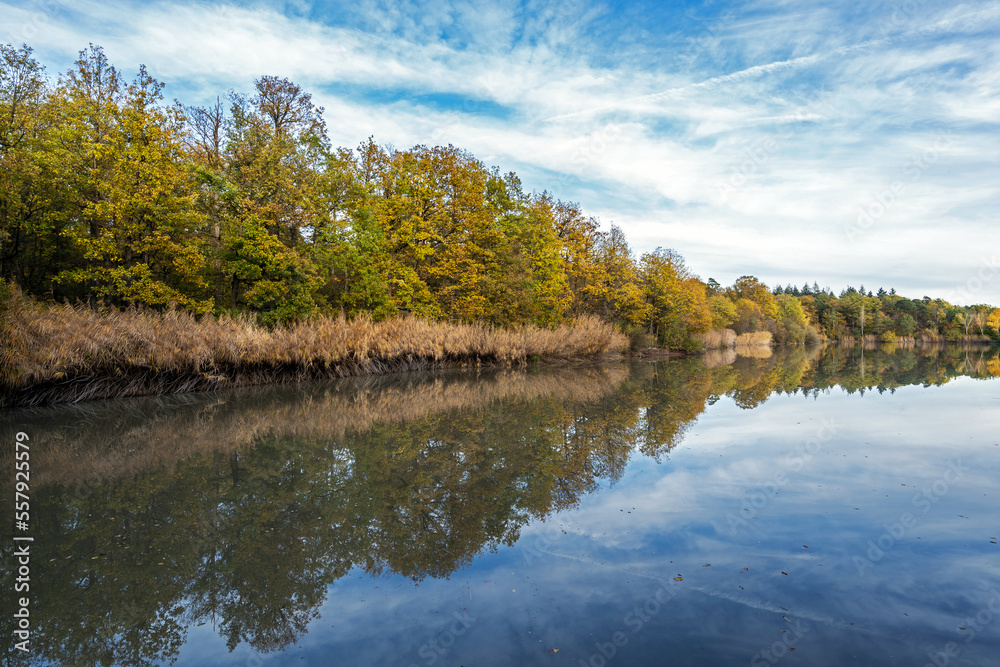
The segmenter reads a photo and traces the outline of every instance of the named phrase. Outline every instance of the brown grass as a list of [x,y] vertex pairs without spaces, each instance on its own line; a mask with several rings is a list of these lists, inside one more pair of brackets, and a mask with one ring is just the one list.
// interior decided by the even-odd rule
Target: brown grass
[[736,332],[731,329],[717,330],[713,330],[703,333],[694,334],[693,337],[701,343],[706,350],[711,350],[727,348],[731,348],[736,344],[737,336]]
[[772,342],[772,334],[766,330],[756,332],[740,334],[736,339],[735,344],[737,347],[758,346],[770,346]]
[[197,318],[183,311],[95,310],[83,306],[43,305],[14,293],[3,326],[6,343],[0,351],[0,406],[25,405],[201,390],[234,385],[370,374],[445,365],[523,365],[532,360],[581,358],[627,349],[628,339],[611,325],[591,315],[551,330],[529,326],[509,331],[482,325],[436,323],[409,316],[378,322],[367,319],[322,318],[273,329],[261,327],[250,316]]

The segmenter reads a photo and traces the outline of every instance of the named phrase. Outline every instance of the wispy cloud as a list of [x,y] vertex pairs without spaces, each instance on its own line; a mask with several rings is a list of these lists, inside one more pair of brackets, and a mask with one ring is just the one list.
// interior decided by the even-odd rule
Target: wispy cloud
[[[468,149],[487,162],[518,171],[529,189],[549,189],[624,228],[640,252],[662,244],[680,249],[698,273],[724,282],[751,271],[770,282],[883,283],[905,292],[946,294],[980,266],[980,254],[1000,251],[995,211],[1000,210],[1000,6],[984,1],[950,3],[922,0],[901,4],[790,2],[767,0],[632,4],[624,7],[572,0],[549,2],[364,2],[331,6],[300,1],[242,3],[170,1],[109,3],[0,0],[0,41],[31,44],[51,71],[63,71],[87,42],[102,44],[118,67],[128,72],[144,62],[185,103],[204,103],[231,88],[246,90],[260,74],[287,75],[311,89],[326,109],[333,141],[353,146],[369,135],[396,146],[450,142]],[[875,223],[853,238],[844,232],[879,194],[898,180],[907,186]],[[929,150],[944,130],[953,138],[912,181],[912,160]],[[1000,303],[1000,284],[981,298]]]

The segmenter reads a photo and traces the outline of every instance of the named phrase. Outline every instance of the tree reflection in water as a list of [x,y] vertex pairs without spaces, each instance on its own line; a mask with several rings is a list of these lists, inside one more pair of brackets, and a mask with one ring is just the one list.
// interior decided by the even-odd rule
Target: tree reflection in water
[[[32,510],[35,545],[32,557],[32,662],[68,665],[148,665],[175,659],[191,624],[212,623],[232,650],[243,641],[262,654],[286,648],[302,637],[334,582],[356,567],[374,576],[393,572],[416,580],[450,576],[485,551],[516,543],[525,524],[574,506],[603,480],[615,482],[634,453],[665,458],[704,409],[724,394],[749,410],[776,392],[816,395],[838,385],[849,391],[890,390],[902,385],[942,383],[957,375],[984,377],[1000,375],[997,353],[944,348],[897,350],[839,347],[791,349],[762,359],[723,353],[659,363],[498,372],[369,378],[303,386],[247,389],[224,394],[165,397],[12,412],[2,430],[7,442],[18,429],[32,433]],[[12,633],[13,596],[4,596],[2,632]],[[4,540],[3,576],[12,581],[10,543]],[[13,458],[5,452],[3,479],[12,479]]]

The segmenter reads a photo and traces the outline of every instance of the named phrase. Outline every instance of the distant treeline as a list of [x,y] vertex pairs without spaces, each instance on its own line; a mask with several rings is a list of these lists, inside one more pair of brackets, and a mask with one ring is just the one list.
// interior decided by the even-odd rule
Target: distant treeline
[[1000,340],[1000,310],[985,303],[964,307],[951,304],[941,298],[933,299],[927,296],[915,300],[898,295],[893,287],[888,291],[880,287],[876,293],[865,291],[864,284],[857,288],[849,286],[836,297],[829,288],[820,289],[815,281],[811,288],[807,283],[801,288],[790,286],[775,288],[773,292],[777,297],[790,295],[798,299],[812,322],[817,325],[825,336],[832,339],[874,337],[883,342],[893,342],[900,338],[919,338],[942,339],[948,342],[958,342],[976,337]]
[[260,77],[249,95],[231,91],[207,108],[163,102],[162,85],[143,68],[128,82],[92,44],[66,73],[51,80],[26,47],[0,46],[0,278],[41,300],[165,309],[173,305],[198,315],[250,313],[265,325],[288,324],[327,315],[368,316],[377,322],[404,312],[432,320],[514,327],[530,324],[549,328],[593,313],[628,330],[637,345],[654,341],[670,348],[697,349],[696,333],[732,327],[737,333],[769,330],[779,343],[866,334],[997,335],[998,311],[884,296],[776,293],[751,275],[726,288],[696,278],[676,251],[661,249],[636,257],[619,227],[605,231],[576,205],[524,189],[517,176],[485,165],[454,145],[397,150],[368,140],[355,149],[332,147],[322,110],[298,84],[276,76]]

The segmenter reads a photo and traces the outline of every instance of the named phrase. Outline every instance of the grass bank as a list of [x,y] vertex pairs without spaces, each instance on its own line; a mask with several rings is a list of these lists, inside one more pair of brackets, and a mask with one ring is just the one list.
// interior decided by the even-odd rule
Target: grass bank
[[5,407],[206,390],[230,386],[341,377],[436,367],[470,365],[515,366],[535,361],[584,358],[627,349],[629,340],[610,324],[589,316],[552,330],[530,327],[507,331],[483,325],[452,324],[402,317],[376,322],[369,319],[317,318],[287,327],[268,328],[259,325],[250,316],[197,318],[183,311],[93,309],[89,307],[38,303],[15,292],[7,301],[0,323],[0,407]]

